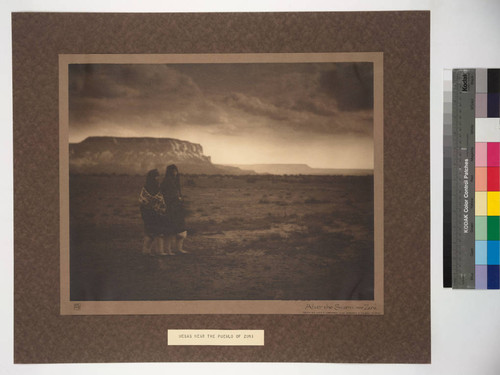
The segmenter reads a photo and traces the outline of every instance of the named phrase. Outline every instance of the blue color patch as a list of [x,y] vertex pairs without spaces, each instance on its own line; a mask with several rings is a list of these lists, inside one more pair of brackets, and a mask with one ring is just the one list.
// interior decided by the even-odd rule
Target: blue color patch
[[500,289],[500,266],[496,265],[488,265],[488,273],[487,275],[488,289]]

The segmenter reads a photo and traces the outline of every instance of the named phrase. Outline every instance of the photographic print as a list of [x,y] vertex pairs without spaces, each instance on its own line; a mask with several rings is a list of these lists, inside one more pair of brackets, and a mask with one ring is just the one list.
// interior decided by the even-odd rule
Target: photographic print
[[276,314],[383,314],[383,276],[382,53],[338,54],[179,55],[60,55],[61,291],[61,314],[271,313]]

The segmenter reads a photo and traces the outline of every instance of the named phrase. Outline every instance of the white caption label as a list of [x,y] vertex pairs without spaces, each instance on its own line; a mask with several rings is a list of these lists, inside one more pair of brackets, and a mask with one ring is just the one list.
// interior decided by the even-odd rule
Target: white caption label
[[264,330],[181,330],[173,329],[168,331],[168,345],[177,346],[264,346]]

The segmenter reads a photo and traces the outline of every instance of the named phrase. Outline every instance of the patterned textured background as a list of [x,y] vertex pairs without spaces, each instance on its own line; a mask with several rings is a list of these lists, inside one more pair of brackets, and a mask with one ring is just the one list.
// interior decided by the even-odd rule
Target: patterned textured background
[[[382,362],[430,362],[429,169],[429,54],[430,16],[428,12],[375,12],[371,13],[165,14],[39,14],[21,13],[13,15],[14,168],[15,196],[15,323],[15,361],[19,363],[45,362],[201,361]],[[257,315],[131,316],[59,316],[58,54],[141,53],[384,52],[384,53],[385,312],[385,316],[261,316]],[[184,328],[215,329],[265,329],[266,347],[167,347],[166,330]]]

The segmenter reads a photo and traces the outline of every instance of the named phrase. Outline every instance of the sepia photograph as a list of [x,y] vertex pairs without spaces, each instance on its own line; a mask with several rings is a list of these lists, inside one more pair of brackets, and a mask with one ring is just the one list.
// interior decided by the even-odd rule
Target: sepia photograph
[[61,97],[61,301],[64,314],[128,313],[350,313],[362,314],[383,313],[383,225],[382,107],[381,88],[381,58],[375,54],[321,54],[262,55],[132,56],[69,55],[60,59]]

